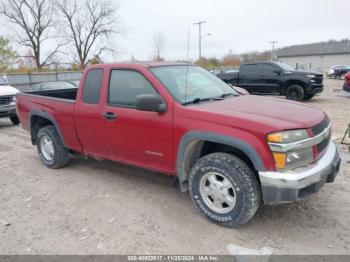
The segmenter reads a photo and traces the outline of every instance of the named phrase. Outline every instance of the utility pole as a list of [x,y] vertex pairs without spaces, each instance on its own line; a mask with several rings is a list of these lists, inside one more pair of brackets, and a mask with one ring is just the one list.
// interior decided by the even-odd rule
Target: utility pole
[[202,24],[206,23],[206,21],[200,21],[196,23],[194,23],[194,25],[198,25],[199,31],[199,60],[200,60],[202,56],[201,53],[201,47],[202,37],[201,28]]
[[279,42],[274,40],[269,42],[272,44],[272,48],[271,61],[272,61],[276,58],[275,49],[275,44],[276,44]]

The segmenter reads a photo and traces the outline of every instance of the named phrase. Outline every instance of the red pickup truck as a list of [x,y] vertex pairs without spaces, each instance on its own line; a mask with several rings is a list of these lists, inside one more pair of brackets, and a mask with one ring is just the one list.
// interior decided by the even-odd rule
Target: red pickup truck
[[331,140],[331,124],[325,113],[313,107],[296,102],[250,95],[241,93],[204,69],[195,65],[181,64],[124,63],[89,66],[85,71],[78,89],[44,91],[19,94],[17,98],[17,111],[23,127],[30,131],[32,143],[36,145],[42,162],[49,168],[59,168],[67,164],[71,152],[107,159],[177,176],[182,192],[189,191],[195,206],[210,220],[221,225],[237,227],[249,221],[262,203],[271,204],[293,202],[319,190],[327,182],[332,182],[339,171],[340,159],[335,145]]

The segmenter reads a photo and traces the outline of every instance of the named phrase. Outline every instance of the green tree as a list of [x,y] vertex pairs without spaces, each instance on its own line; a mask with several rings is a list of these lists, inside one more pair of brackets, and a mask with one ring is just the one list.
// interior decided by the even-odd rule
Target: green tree
[[1,36],[0,37],[0,73],[2,73],[7,72],[10,68],[12,63],[16,56],[17,56],[15,51],[13,51],[11,46],[10,45],[10,40]]

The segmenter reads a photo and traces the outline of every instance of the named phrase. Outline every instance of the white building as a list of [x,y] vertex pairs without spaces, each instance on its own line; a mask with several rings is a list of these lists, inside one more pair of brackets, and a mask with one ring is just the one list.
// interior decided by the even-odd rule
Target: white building
[[296,69],[301,70],[308,70],[317,71],[325,73],[331,66],[335,66],[350,65],[350,40],[344,40],[340,41],[333,41],[318,43],[291,46],[280,49],[277,53],[278,60]]

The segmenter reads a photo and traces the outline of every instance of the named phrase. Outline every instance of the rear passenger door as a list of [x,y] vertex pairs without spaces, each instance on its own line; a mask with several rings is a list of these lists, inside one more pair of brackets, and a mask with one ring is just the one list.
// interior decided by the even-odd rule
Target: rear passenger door
[[75,117],[77,133],[83,148],[84,153],[95,156],[105,156],[107,153],[107,149],[105,145],[103,136],[101,136],[101,127],[105,123],[104,119],[101,115],[102,105],[101,98],[100,100],[102,83],[104,71],[101,67],[95,69],[91,69],[86,73],[82,89],[79,93],[80,97],[77,97],[75,109]]
[[108,95],[108,100],[104,110],[104,114],[112,116],[111,119],[106,118],[103,128],[103,136],[108,141],[106,144],[111,158],[117,160],[138,165],[144,167],[156,168],[165,171],[171,171],[174,167],[172,156],[173,148],[172,117],[172,108],[168,104],[168,110],[163,113],[140,111],[136,109],[135,104],[136,96],[144,94],[151,94],[157,96],[161,96],[158,92],[141,72],[123,69],[113,69],[110,74]]

